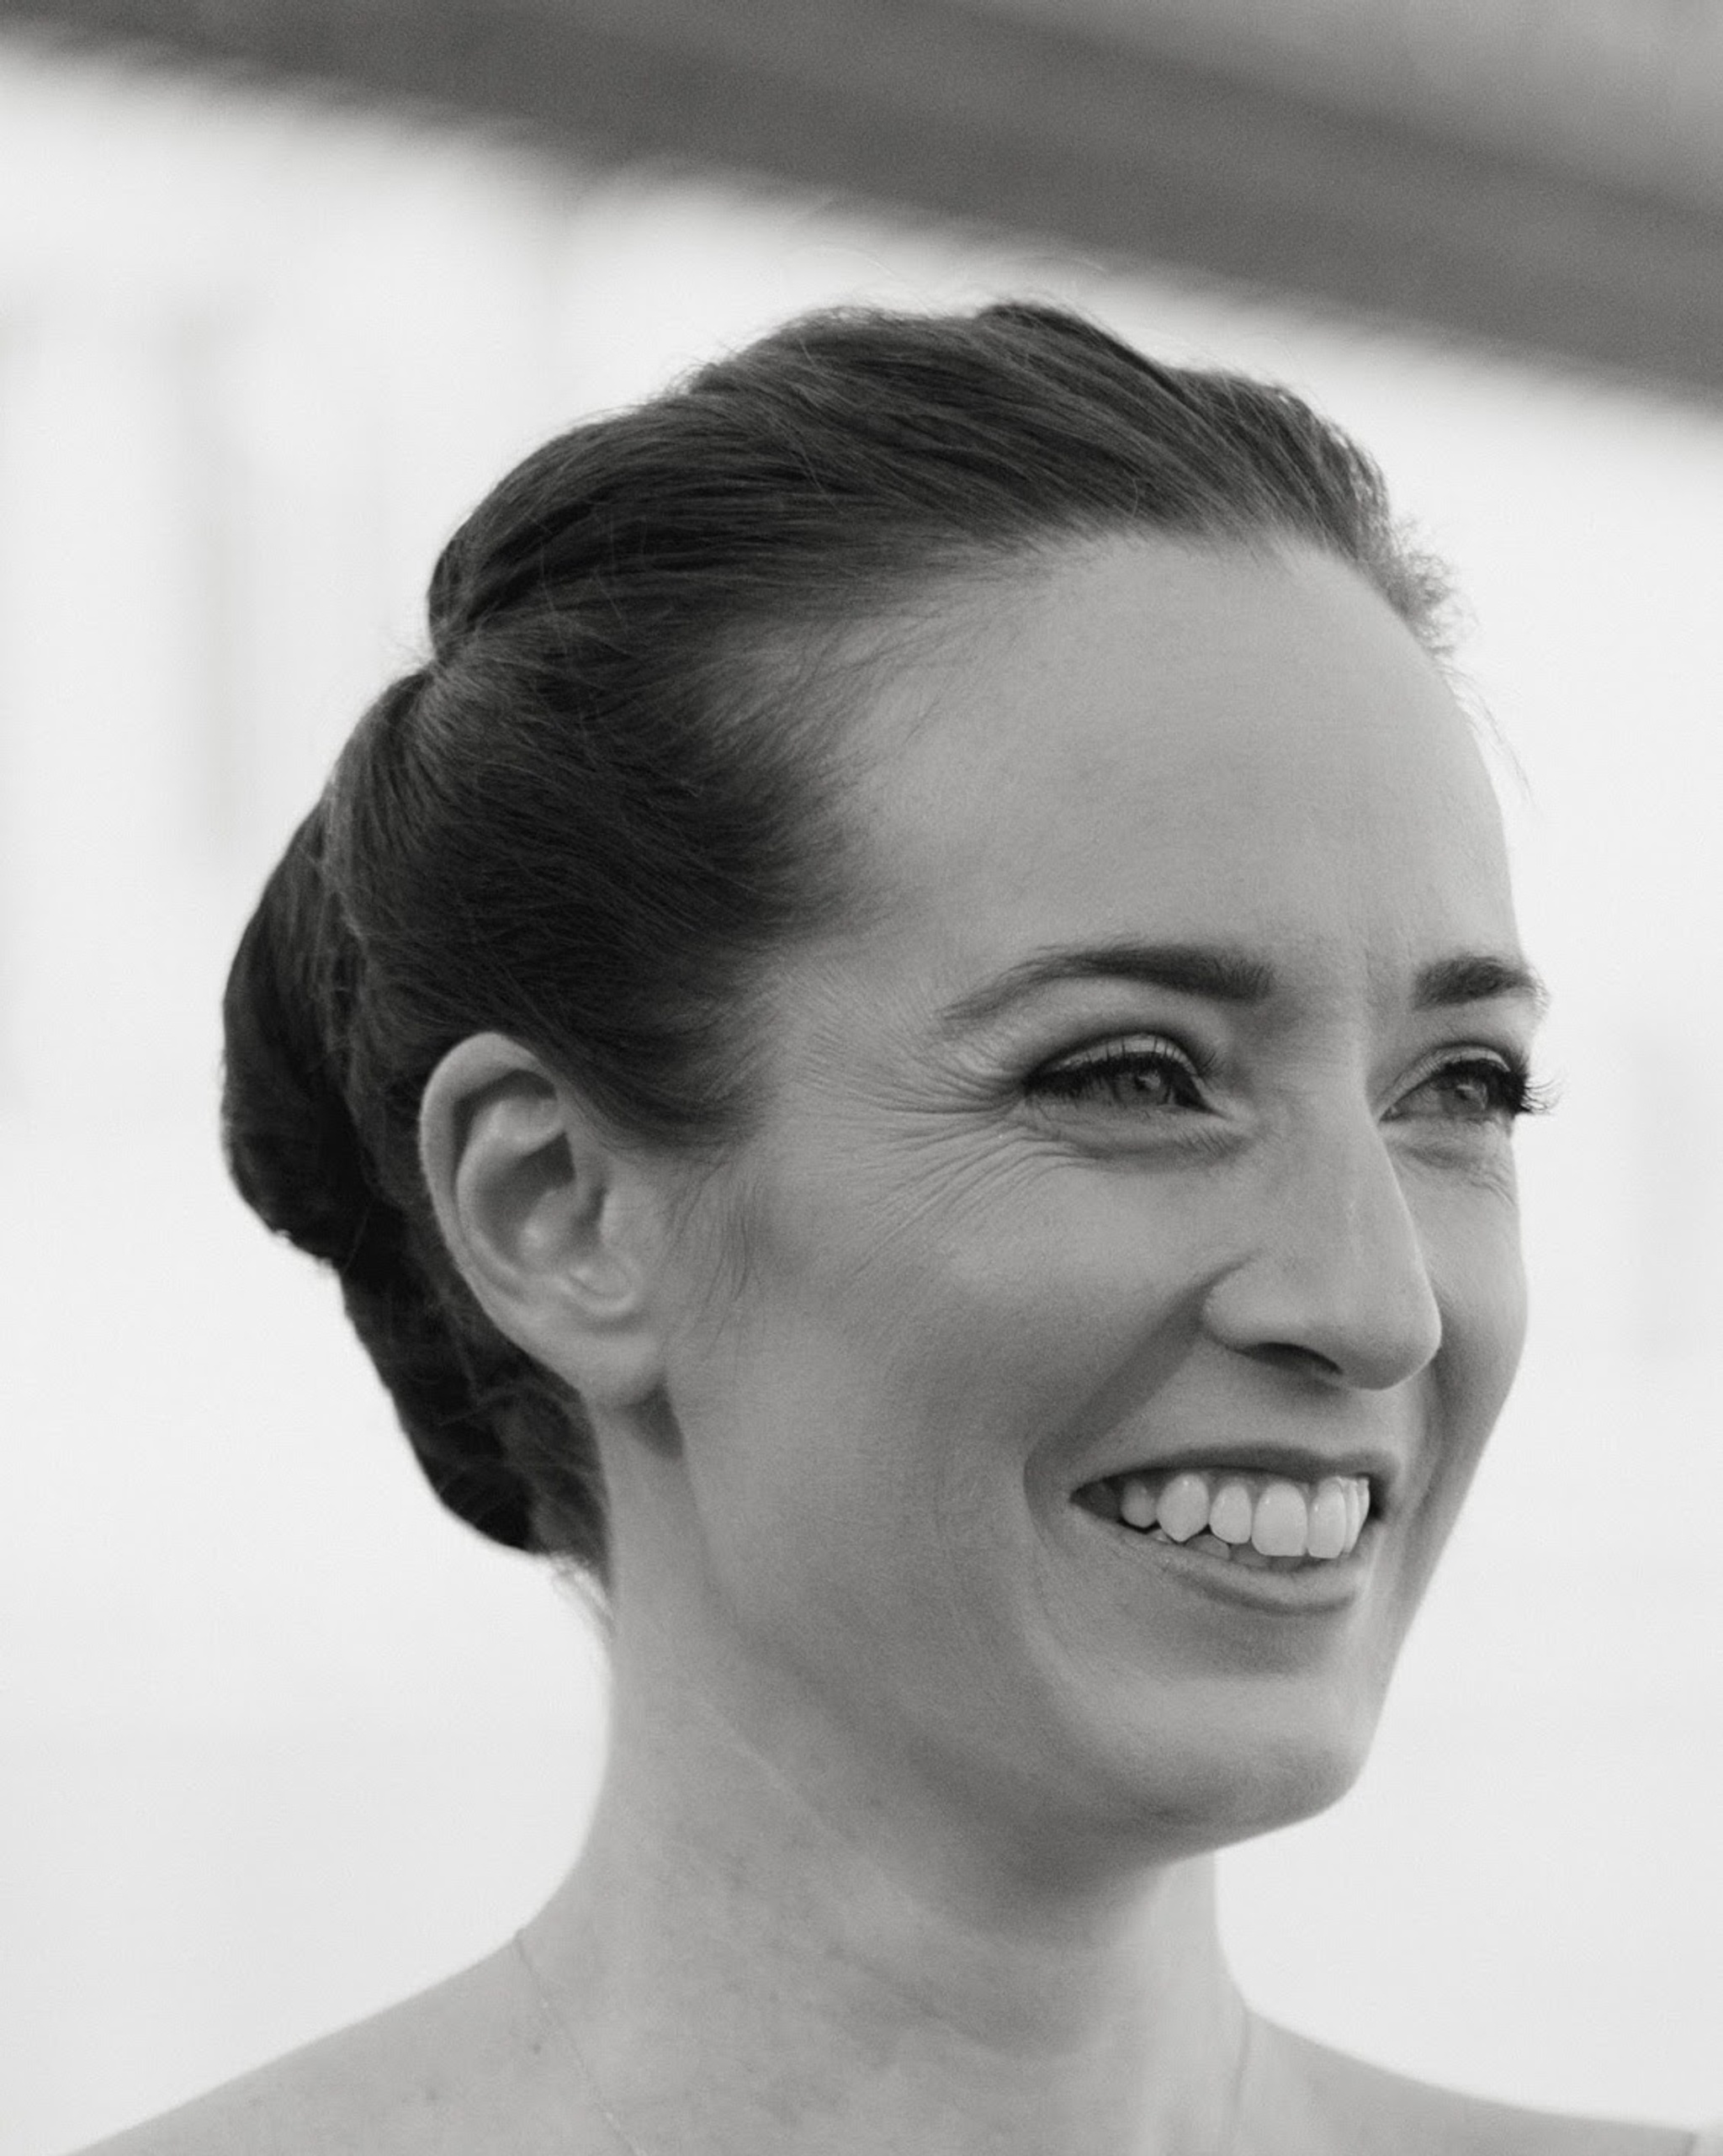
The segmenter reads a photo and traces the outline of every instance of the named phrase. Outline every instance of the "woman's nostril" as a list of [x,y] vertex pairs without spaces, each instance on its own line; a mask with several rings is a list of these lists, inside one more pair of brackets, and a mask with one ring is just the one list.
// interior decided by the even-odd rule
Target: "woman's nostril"
[[1295,1342],[1270,1341],[1254,1351],[1258,1359],[1297,1374],[1314,1373],[1325,1378],[1344,1381],[1345,1372],[1339,1362],[1314,1348]]

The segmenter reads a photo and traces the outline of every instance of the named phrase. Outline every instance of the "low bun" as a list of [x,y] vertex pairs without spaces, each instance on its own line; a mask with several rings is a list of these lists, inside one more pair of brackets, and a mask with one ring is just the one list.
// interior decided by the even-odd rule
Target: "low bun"
[[326,1028],[331,1005],[351,1000],[337,959],[338,931],[322,874],[324,816],[321,803],[297,828],[241,938],[223,999],[225,1046],[222,1138],[230,1171],[243,1198],[269,1227],[345,1275],[372,1276],[390,1263],[395,1238],[386,1232],[357,1128],[347,1107],[338,1062]]
[[351,1053],[342,1045],[357,1005],[358,951],[326,877],[326,813],[322,803],[297,829],[243,934],[225,985],[222,1135],[228,1169],[243,1198],[270,1228],[337,1272],[349,1316],[387,1388],[425,1473],[444,1504],[491,1538],[516,1548],[536,1547],[532,1489],[512,1464],[498,1427],[522,1412],[513,1398],[527,1360],[498,1336],[493,1353],[451,1322],[445,1283],[427,1273],[414,1224],[384,1189],[347,1100],[345,1078]]

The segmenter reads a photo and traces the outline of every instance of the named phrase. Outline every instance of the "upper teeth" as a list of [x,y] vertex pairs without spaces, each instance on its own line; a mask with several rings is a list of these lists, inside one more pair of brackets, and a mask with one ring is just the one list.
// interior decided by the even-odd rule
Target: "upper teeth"
[[1157,1527],[1174,1542],[1185,1543],[1205,1531],[1229,1545],[1251,1544],[1263,1556],[1334,1559],[1354,1548],[1370,1509],[1370,1486],[1367,1476],[1328,1476],[1312,1484],[1222,1470],[1211,1473],[1178,1472],[1158,1486],[1148,1475],[1127,1475],[1116,1484],[1120,1516],[1129,1526],[1145,1531]]

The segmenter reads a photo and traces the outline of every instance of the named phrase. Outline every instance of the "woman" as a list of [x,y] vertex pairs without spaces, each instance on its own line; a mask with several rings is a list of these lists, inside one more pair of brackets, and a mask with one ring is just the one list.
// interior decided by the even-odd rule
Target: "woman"
[[430,593],[433,656],[374,706],[269,883],[228,990],[227,1148],[241,1191],[269,1224],[330,1262],[437,1494],[480,1532],[573,1567],[602,1601],[614,1670],[610,1761],[591,1834],[565,1887],[506,1948],[449,1983],[112,2145],[156,2156],[238,2150],[989,2156],[1690,2151],[1683,2133],[1529,2114],[1418,2085],[1328,2051],[1250,2014],[1217,1947],[1211,1852],[1331,1803],[1360,1771],[1393,1660],[1514,1375],[1524,1326],[1511,1150],[1540,994],[1519,946],[1492,789],[1442,672],[1440,580],[1397,539],[1370,463],[1290,395],[1243,380],[1158,366],[1058,310],[1013,304],[962,319],[837,314],[795,324],[658,401],[555,440],[503,481],[447,550]]

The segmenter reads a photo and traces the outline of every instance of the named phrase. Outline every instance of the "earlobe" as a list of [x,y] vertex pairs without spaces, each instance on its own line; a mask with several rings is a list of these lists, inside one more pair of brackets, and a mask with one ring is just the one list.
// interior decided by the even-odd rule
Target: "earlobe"
[[646,1397],[660,1376],[652,1296],[652,1191],[644,1169],[596,1119],[575,1091],[529,1050],[497,1033],[471,1036],[445,1055],[426,1086],[420,1113],[420,1155],[439,1230],[461,1275],[498,1330],[577,1389],[591,1405],[623,1407]]

